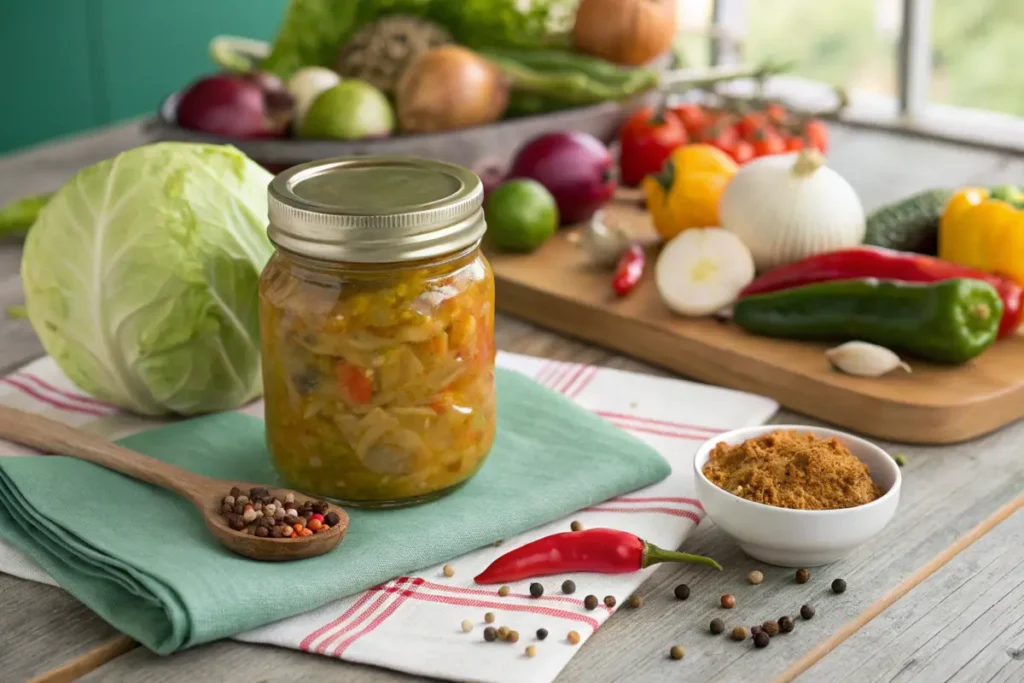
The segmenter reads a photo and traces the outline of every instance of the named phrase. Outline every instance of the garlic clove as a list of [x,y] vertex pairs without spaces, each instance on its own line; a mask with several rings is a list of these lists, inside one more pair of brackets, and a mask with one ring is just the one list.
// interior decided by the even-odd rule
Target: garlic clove
[[624,230],[617,226],[609,226],[604,219],[604,211],[598,211],[583,229],[577,242],[578,246],[586,250],[590,258],[596,265],[604,267],[614,267],[625,250],[629,247],[631,242],[630,235]]
[[880,377],[895,369],[900,368],[909,373],[911,369],[909,365],[900,359],[896,353],[882,346],[860,341],[851,341],[826,351],[825,356],[833,367],[847,374],[866,377]]

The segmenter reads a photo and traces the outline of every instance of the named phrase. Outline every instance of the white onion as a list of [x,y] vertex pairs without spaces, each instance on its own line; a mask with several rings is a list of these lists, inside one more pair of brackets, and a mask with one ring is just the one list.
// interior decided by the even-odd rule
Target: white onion
[[759,272],[818,254],[858,245],[863,241],[865,230],[865,212],[853,187],[838,173],[824,165],[824,158],[811,148],[800,153],[761,157],[743,166],[726,188],[719,208],[722,227],[738,235],[750,250]]

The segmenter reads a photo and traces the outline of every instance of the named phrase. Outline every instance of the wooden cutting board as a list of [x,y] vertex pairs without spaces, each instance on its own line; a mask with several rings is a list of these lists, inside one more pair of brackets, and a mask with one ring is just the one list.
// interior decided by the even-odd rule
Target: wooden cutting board
[[[912,374],[896,371],[882,378],[859,378],[833,371],[822,352],[831,345],[752,336],[733,324],[708,318],[693,319],[676,316],[662,303],[653,281],[655,255],[652,250],[643,282],[629,297],[619,300],[611,293],[609,273],[590,266],[583,251],[572,241],[573,228],[564,229],[531,255],[488,254],[495,272],[497,309],[537,324],[665,368],[700,381],[769,396],[786,407],[857,432],[889,440],[913,443],[940,444],[960,442],[993,431],[1024,416],[1024,337],[1000,341],[970,363],[957,367],[939,366],[909,358]],[[619,201],[606,208],[606,222],[630,227],[641,239],[654,241],[648,215],[634,202]]]

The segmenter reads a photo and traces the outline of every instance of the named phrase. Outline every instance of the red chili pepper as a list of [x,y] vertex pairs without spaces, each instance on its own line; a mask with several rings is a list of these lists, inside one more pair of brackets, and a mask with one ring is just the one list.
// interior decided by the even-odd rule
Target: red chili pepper
[[659,173],[673,150],[687,142],[687,135],[684,127],[678,116],[674,112],[660,108],[656,110],[650,107],[645,107],[634,113],[624,124],[620,134],[620,182],[627,186],[639,185],[645,176]]
[[595,528],[581,531],[557,533],[537,540],[510,551],[498,558],[473,580],[479,584],[505,583],[535,577],[572,572],[590,572],[611,574],[634,572],[662,562],[682,562],[703,564],[721,570],[721,566],[711,558],[681,552],[664,550],[627,532],[605,528]]
[[871,278],[917,282],[934,282],[956,278],[967,278],[985,281],[995,288],[1003,302],[1004,310],[999,332],[1000,338],[1013,334],[1020,325],[1024,306],[1024,291],[1018,283],[1006,278],[924,255],[875,247],[858,247],[814,256],[774,269],[755,279],[740,294],[740,298],[756,294],[792,288],[814,283],[847,279]]
[[621,255],[612,282],[613,291],[620,297],[624,297],[634,289],[642,277],[645,268],[646,258],[644,250],[640,245],[633,244]]

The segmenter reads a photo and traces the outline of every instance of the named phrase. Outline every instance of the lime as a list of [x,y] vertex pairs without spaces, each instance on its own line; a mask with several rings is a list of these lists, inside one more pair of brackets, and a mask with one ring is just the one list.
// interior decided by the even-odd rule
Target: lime
[[536,249],[556,232],[559,222],[557,205],[551,193],[539,182],[529,179],[514,179],[499,185],[488,197],[485,204],[488,240],[496,247],[505,251],[530,252]]
[[319,94],[309,107],[299,126],[299,136],[305,138],[352,140],[390,135],[395,126],[395,116],[393,108],[387,98],[381,91],[364,81],[350,78]]
[[211,41],[209,47],[211,58],[216,65],[230,71],[244,72],[254,70],[269,55],[270,45],[266,41],[225,35],[217,35]]

